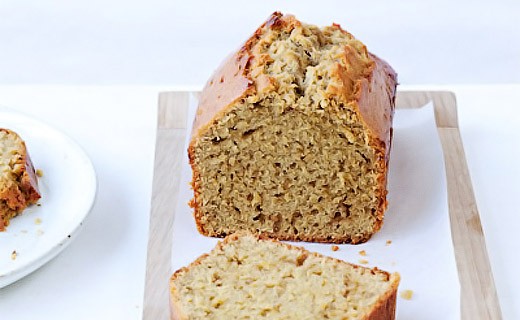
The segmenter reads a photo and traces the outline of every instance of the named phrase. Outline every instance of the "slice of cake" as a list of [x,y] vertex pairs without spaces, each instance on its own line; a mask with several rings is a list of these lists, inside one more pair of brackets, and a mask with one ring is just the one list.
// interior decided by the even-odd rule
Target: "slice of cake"
[[234,234],[221,241],[213,251],[200,257],[190,265],[175,272],[170,281],[172,319],[328,319],[383,319],[387,320],[395,318],[396,293],[400,278],[398,273],[390,274],[377,268],[371,269],[355,265],[272,240],[259,238],[250,234]]
[[276,239],[340,243],[358,243],[366,241],[381,227],[387,203],[387,172],[391,140],[396,82],[396,74],[389,65],[369,52],[363,44],[336,24],[322,28],[300,22],[293,16],[274,13],[239,50],[228,58],[208,82],[201,95],[188,151],[193,173],[192,185],[195,195],[191,203],[199,232],[208,236],[224,236],[239,230],[264,233]]
[[10,219],[22,212],[27,206],[36,203],[40,198],[36,174],[25,144],[23,140],[14,132],[10,130],[0,128],[0,226],[0,231],[4,231],[9,224]]

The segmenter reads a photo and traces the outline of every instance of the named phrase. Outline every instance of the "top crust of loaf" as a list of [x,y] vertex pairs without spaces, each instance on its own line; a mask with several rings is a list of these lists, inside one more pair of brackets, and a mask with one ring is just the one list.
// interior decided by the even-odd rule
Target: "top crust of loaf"
[[[197,112],[192,129],[192,141],[199,137],[205,129],[211,125],[213,119],[226,112],[236,101],[262,90],[268,85],[254,80],[252,76],[254,72],[250,67],[254,58],[252,49],[266,28],[280,29],[292,24],[301,24],[293,15],[283,15],[279,12],[274,12],[241,47],[238,51],[228,57],[215,72],[205,86],[202,92]],[[368,76],[354,83],[354,95],[347,91],[347,86],[336,87],[327,93],[331,96],[337,96],[342,98],[346,101],[356,100],[363,119],[371,130],[373,137],[380,141],[386,152],[390,147],[390,139],[391,121],[393,114],[395,91],[397,80],[397,74],[386,62],[374,55],[369,54],[373,61],[368,69],[362,72]],[[346,83],[353,78],[354,71],[338,68],[335,76]],[[356,68],[363,67],[355,60],[351,59],[350,64]],[[343,59],[349,59],[348,48],[347,46]],[[332,25],[347,34],[338,24]],[[373,90],[382,93],[374,94]]]
[[15,216],[25,209],[29,205],[36,203],[41,197],[40,193],[38,189],[38,184],[35,171],[24,141],[14,132],[8,129],[0,128],[0,133],[5,136],[5,139],[9,139],[12,143],[18,147],[17,150],[9,150],[10,153],[16,151],[16,156],[12,156],[14,163],[10,163],[9,168],[2,168],[3,171],[0,176],[0,231],[4,231],[6,226],[9,224],[9,219]]

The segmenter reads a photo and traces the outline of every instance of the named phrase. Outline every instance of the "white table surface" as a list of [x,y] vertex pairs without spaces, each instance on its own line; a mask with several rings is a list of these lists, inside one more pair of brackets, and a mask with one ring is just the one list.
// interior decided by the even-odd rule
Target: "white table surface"
[[[90,156],[97,171],[99,192],[92,211],[75,241],[55,259],[34,273],[0,291],[0,319],[141,319],[142,310],[149,212],[153,169],[158,92],[177,88],[161,86],[21,86],[0,86],[0,103],[35,117],[66,133],[81,145]],[[416,89],[448,89],[457,92],[460,126],[500,299],[505,319],[520,319],[520,278],[517,271],[520,262],[518,234],[520,219],[516,202],[520,194],[519,144],[520,138],[520,112],[517,105],[520,100],[520,85],[412,87]],[[398,303],[414,303],[402,300]]]

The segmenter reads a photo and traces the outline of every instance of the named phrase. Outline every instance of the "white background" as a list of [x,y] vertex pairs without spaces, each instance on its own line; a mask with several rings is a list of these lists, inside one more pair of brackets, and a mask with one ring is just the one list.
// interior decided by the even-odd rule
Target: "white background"
[[339,0],[287,1],[262,0],[254,1],[151,0],[145,1],[119,0],[34,0],[30,1],[2,0],[0,4],[0,84],[42,83],[77,84],[133,84],[202,85],[221,60],[241,43],[275,10],[294,14],[303,21],[320,25],[339,23],[366,44],[370,50],[389,61],[398,72],[401,84],[508,83],[520,81],[520,0],[482,1],[460,0],[417,1],[413,0],[391,1],[386,0],[366,1]]

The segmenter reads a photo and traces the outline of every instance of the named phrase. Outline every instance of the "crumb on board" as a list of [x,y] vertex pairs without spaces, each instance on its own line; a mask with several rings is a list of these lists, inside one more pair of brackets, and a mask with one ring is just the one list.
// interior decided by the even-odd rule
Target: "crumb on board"
[[11,260],[16,260],[18,254],[16,250],[13,250],[11,254]]
[[338,251],[339,250],[339,246],[335,245],[334,245],[331,247],[332,251]]
[[362,256],[366,256],[367,255],[365,250],[361,250],[360,252],[359,250],[359,254]]
[[34,223],[37,225],[40,225],[42,222],[41,218],[38,217],[34,219]]
[[370,262],[368,260],[364,259],[360,259],[359,262],[361,264],[367,264]]
[[42,177],[43,175],[43,171],[41,169],[37,169],[36,171],[36,175],[39,177]]
[[391,244],[392,242],[392,240],[387,240],[386,243],[387,246]]
[[411,290],[404,290],[400,292],[400,297],[403,299],[407,300],[411,300],[413,296],[413,291]]

